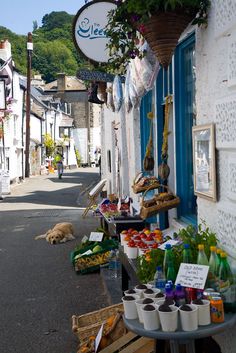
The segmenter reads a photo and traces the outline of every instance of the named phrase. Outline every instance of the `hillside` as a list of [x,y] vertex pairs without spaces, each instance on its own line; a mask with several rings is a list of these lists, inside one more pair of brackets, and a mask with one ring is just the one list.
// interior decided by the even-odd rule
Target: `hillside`
[[[79,65],[85,60],[81,58],[75,48],[72,37],[72,24],[74,16],[63,11],[61,12],[52,12],[44,16],[42,20],[42,26],[38,27],[34,22],[33,38],[34,48],[32,59],[32,69],[33,73],[40,73],[46,82],[50,82],[55,79],[58,72],[64,72],[68,75],[75,75]],[[12,54],[16,67],[22,74],[26,74],[27,56],[26,48],[27,36],[17,35],[6,28],[0,26],[0,39],[4,39],[6,38],[11,42],[12,48]]]

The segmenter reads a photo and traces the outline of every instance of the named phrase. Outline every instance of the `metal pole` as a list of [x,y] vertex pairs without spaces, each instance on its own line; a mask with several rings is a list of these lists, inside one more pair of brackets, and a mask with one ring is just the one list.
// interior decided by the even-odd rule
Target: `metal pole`
[[25,153],[25,177],[29,177],[30,173],[29,153],[30,145],[30,120],[31,92],[31,72],[32,54],[33,48],[32,37],[32,33],[28,32],[27,45],[27,80],[26,101],[26,132]]

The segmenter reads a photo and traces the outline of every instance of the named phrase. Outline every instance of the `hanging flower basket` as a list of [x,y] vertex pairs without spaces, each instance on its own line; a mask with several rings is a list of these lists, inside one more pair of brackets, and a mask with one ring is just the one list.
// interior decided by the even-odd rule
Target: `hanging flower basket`
[[[175,11],[162,12],[160,11],[152,15],[142,28],[143,29],[142,34],[157,57],[161,65],[166,69],[167,69],[170,63],[175,49],[181,34],[188,25],[196,16],[196,12],[192,9],[182,9],[175,9]],[[137,25],[137,30],[139,27]]]
[[109,69],[115,71],[126,70],[128,63],[136,57],[142,58],[146,55],[142,48],[141,44],[145,38],[149,45],[156,55],[161,65],[166,69],[170,63],[175,48],[181,34],[190,23],[200,25],[207,23],[207,13],[210,6],[210,0],[151,0],[147,1],[139,0],[116,0],[117,8],[109,12],[108,19],[108,23],[106,27],[106,33],[109,40],[107,47],[109,49],[110,57],[108,64]]

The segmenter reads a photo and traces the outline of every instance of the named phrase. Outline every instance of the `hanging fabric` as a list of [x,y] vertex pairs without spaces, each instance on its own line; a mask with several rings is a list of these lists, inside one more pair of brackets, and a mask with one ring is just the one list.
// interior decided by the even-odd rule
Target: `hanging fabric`
[[154,115],[151,111],[147,114],[147,118],[150,119],[150,126],[149,139],[146,147],[146,151],[143,163],[143,167],[145,171],[152,171],[154,168],[153,148],[153,140],[152,136],[153,128],[153,121]]

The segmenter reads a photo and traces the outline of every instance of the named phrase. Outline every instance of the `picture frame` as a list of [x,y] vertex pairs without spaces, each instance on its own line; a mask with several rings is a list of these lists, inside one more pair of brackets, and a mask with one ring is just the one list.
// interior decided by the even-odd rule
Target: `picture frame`
[[192,127],[193,154],[193,165],[194,187],[194,194],[197,196],[202,197],[210,201],[217,202],[216,187],[216,172],[215,149],[215,126],[212,122],[211,124],[200,125]]

